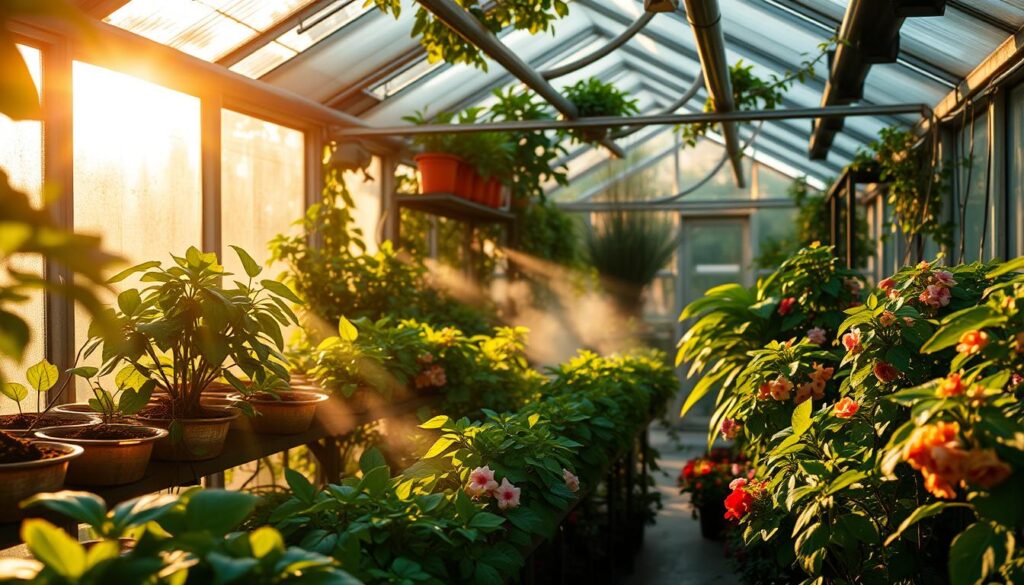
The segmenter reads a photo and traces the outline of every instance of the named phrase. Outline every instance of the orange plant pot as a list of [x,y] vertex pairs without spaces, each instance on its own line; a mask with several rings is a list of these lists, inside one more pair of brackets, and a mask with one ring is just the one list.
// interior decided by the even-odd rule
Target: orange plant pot
[[421,193],[451,193],[456,191],[460,168],[465,164],[457,156],[441,153],[422,153],[414,157],[419,171]]
[[490,185],[491,179],[485,179],[477,173],[474,178],[473,198],[472,200],[483,205],[488,205],[490,194]]
[[461,160],[459,164],[458,176],[454,192],[456,196],[469,200],[473,200],[473,193],[476,173],[472,166]]
[[487,205],[496,208],[500,208],[502,203],[502,196],[503,184],[498,180],[493,178],[488,181],[487,200]]

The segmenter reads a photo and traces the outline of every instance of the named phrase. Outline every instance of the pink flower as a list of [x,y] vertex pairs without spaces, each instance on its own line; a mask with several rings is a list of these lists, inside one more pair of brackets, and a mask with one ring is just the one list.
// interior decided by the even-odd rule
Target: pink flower
[[720,431],[723,438],[729,440],[735,438],[741,425],[733,418],[725,418],[720,425]]
[[879,288],[887,293],[889,293],[894,290],[896,285],[896,281],[892,278],[888,277],[879,282],[878,285]]
[[563,478],[566,486],[571,492],[575,493],[579,490],[580,484],[579,478],[574,474],[567,469],[563,469]]
[[465,489],[466,493],[474,498],[487,497],[499,487],[494,478],[494,471],[487,466],[475,468],[470,474],[469,483]]
[[730,490],[735,490],[740,489],[746,486],[748,482],[748,480],[744,478],[736,478],[730,482],[729,486],[728,486]]
[[848,353],[858,354],[863,348],[861,344],[862,337],[859,328],[854,328],[842,337],[842,343]]
[[888,383],[897,379],[901,373],[895,366],[883,361],[878,361],[873,368],[873,373],[878,380],[883,383]]
[[823,328],[815,327],[808,330],[806,336],[808,340],[812,343],[819,345],[823,345],[827,342],[826,332]]
[[940,286],[949,287],[955,286],[957,282],[954,278],[953,274],[945,270],[935,271],[932,277],[933,281]]
[[779,315],[784,316],[790,314],[798,301],[793,297],[786,297],[780,301],[777,311]]
[[926,289],[920,294],[919,299],[922,303],[926,304],[934,308],[938,308],[946,306],[949,304],[951,296],[949,289],[943,286],[934,285],[928,285]]
[[507,478],[503,478],[502,482],[494,491],[494,495],[497,500],[499,508],[503,510],[518,507],[520,503],[520,494],[521,490],[509,482]]

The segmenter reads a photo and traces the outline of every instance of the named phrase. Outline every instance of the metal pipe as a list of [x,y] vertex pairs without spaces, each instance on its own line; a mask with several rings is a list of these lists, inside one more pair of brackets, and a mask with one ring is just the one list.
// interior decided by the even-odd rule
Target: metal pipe
[[794,208],[793,201],[787,198],[774,198],[772,199],[733,199],[712,201],[698,200],[680,200],[662,203],[638,201],[634,202],[588,202],[578,203],[574,202],[556,203],[558,209],[569,212],[609,212],[622,210],[641,211],[675,211],[710,212],[733,211],[743,209],[761,209]]
[[580,69],[601,59],[633,38],[656,14],[645,12],[631,25],[616,37],[600,48],[593,52],[577,60],[562,66],[553,68],[540,74],[547,80],[555,79]]
[[[717,0],[684,0],[687,19],[695,37],[698,53],[705,79],[705,84],[716,113],[728,113],[735,110],[732,85],[725,50],[725,42],[721,24],[721,14]],[[721,128],[726,150],[729,156],[737,186],[741,188],[745,187],[745,182],[741,157],[742,153],[737,130],[734,124],[723,121]]]
[[686,114],[662,114],[628,117],[591,117],[572,120],[532,120],[468,124],[431,124],[382,127],[354,127],[337,129],[334,134],[339,137],[363,137],[406,136],[432,134],[463,134],[481,132],[530,131],[545,130],[618,127],[627,126],[673,125],[698,123],[741,122],[818,118],[833,119],[855,116],[878,116],[908,114],[926,115],[931,110],[926,104],[898,104],[873,106],[845,106],[798,108],[775,110],[745,110],[726,113],[706,112]]
[[[575,105],[555,88],[538,72],[532,68],[506,46],[489,30],[480,23],[475,17],[451,0],[418,0],[420,5],[446,24],[454,31],[482,51],[538,94],[570,121],[578,118],[578,111]],[[625,152],[608,137],[599,142],[616,156],[622,158]]]

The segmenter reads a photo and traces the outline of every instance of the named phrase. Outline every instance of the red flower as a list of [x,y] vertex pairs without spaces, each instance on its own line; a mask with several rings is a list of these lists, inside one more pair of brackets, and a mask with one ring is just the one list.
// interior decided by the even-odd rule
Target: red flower
[[980,352],[989,344],[989,336],[986,332],[977,330],[967,332],[962,335],[956,348],[957,352],[962,354],[973,355]]
[[849,397],[845,397],[837,403],[834,408],[834,415],[839,418],[849,419],[855,415],[859,409],[859,404],[854,400]]
[[697,460],[689,460],[686,464],[682,470],[682,474],[684,478],[688,479],[692,479],[694,476],[694,468]]
[[873,368],[873,373],[878,380],[883,383],[888,383],[894,381],[900,376],[901,372],[891,364],[883,361],[878,361]]
[[894,289],[896,285],[896,281],[890,277],[882,280],[878,283],[878,287],[882,290],[888,293]]
[[786,297],[780,301],[777,311],[779,315],[784,316],[790,314],[798,301],[793,297]]
[[755,498],[743,488],[746,486],[739,486],[730,493],[726,498],[724,502],[726,509],[725,518],[739,520],[749,512]]

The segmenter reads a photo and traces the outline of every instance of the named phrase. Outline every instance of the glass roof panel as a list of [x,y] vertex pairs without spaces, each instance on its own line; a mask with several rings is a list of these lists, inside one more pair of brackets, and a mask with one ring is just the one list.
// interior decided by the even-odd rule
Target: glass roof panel
[[212,62],[249,40],[310,1],[308,0],[278,0],[274,2],[259,0],[133,0],[105,18],[106,22]]

